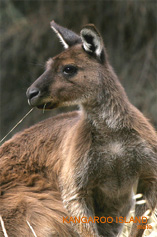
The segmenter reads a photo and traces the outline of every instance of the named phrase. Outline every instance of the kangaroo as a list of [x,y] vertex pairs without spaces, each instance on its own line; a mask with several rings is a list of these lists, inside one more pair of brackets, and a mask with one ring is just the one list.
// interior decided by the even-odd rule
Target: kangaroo
[[[79,111],[65,113],[41,122],[17,134],[1,146],[0,173],[1,190],[0,195],[0,213],[3,219],[6,230],[10,236],[30,236],[31,231],[26,221],[29,221],[37,236],[41,237],[58,236],[77,236],[86,237],[97,236],[114,237],[120,235],[124,223],[117,222],[117,217],[126,217],[134,204],[133,199],[133,187],[137,182],[137,193],[143,196],[138,200],[145,200],[144,205],[135,205],[135,217],[141,218],[149,209],[149,217],[157,204],[157,137],[154,129],[141,112],[130,103],[124,90],[111,66],[100,34],[93,24],[89,24],[83,27],[79,35],[51,21],[51,27],[59,38],[65,49],[63,52],[47,61],[45,71],[28,89],[26,94],[30,105],[41,109],[52,109],[63,106],[79,105]],[[130,233],[130,237],[139,237],[143,235],[144,229],[137,229],[138,223],[134,223]],[[71,223],[66,220],[79,220],[80,217],[96,221],[76,222]],[[104,223],[100,222],[100,217],[105,218],[109,217],[112,221]]]

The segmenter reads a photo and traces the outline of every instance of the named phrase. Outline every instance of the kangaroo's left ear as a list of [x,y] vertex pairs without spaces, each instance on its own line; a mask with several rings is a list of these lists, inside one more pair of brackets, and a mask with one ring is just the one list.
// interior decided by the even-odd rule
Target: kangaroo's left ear
[[81,39],[79,35],[78,35],[74,32],[66,28],[61,26],[56,23],[54,22],[56,21],[51,21],[53,22],[50,22],[51,27],[57,35],[63,45],[65,49],[70,47],[76,44],[80,44],[81,43]]
[[94,25],[92,24],[87,24],[89,25],[84,26],[81,31],[80,33],[83,44],[83,47],[86,52],[95,55],[100,61],[104,60],[104,46],[103,41],[101,36]]

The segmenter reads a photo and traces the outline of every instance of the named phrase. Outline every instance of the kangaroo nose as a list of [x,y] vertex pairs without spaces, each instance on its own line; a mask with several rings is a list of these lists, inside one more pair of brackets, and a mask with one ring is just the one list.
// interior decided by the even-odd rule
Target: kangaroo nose
[[28,103],[32,105],[33,105],[33,100],[35,103],[35,101],[39,96],[40,92],[39,89],[35,88],[28,88],[27,92],[26,93],[28,99]]
[[28,89],[26,95],[27,93],[27,98],[30,100],[35,97],[38,96],[40,91],[38,91],[40,90],[36,88],[30,89],[32,88]]

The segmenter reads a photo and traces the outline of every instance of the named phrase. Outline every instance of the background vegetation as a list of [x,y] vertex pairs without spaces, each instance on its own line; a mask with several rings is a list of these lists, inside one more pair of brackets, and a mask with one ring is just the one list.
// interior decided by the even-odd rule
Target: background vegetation
[[[48,1],[42,0],[38,1],[20,0],[19,1],[7,0],[1,1],[1,10],[0,14],[1,32],[1,50],[0,54],[1,64],[1,94],[0,98],[1,114],[0,120],[1,124],[0,130],[1,138],[17,123],[30,108],[27,103],[25,93],[30,84],[44,71],[44,65],[46,60],[60,52],[62,47],[55,35],[50,28],[49,22],[54,19],[58,23],[79,33],[82,26],[87,23],[94,23],[102,34],[109,55],[110,61],[119,77],[121,82],[125,88],[129,98],[133,104],[137,106],[152,122],[157,128],[157,102],[156,53],[155,48],[157,29],[156,15],[157,9],[157,2],[149,0],[145,1],[124,1],[112,1],[90,0],[86,1],[74,0],[72,1],[68,0]],[[40,120],[62,111],[62,109],[43,113],[35,109],[14,132],[16,132],[35,123]]]

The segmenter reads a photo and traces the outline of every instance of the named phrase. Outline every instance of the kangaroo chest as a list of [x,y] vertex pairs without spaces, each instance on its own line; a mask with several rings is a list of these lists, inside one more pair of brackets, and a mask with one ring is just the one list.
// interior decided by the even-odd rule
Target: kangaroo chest
[[116,140],[112,141],[108,140],[106,143],[102,144],[101,143],[93,145],[88,155],[89,162],[88,171],[89,177],[91,177],[92,181],[94,180],[96,185],[100,185],[104,191],[116,193],[118,191],[123,190],[127,190],[130,186],[131,188],[133,184],[137,178],[137,173],[138,167],[137,160],[135,156],[134,150],[131,144],[129,146],[125,140],[124,142],[121,140]]

